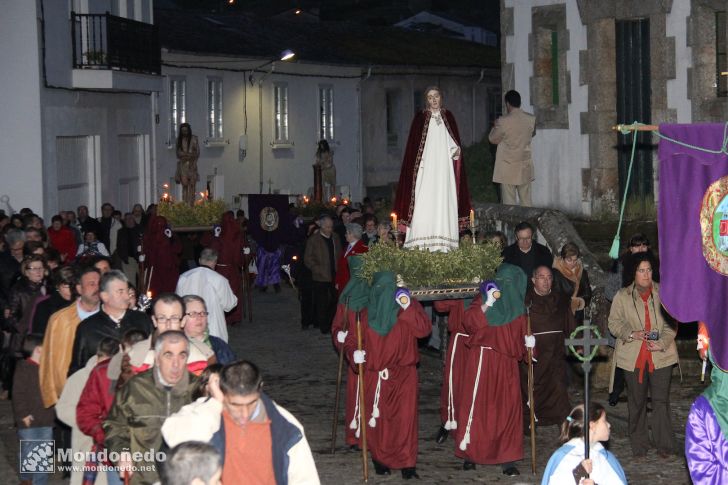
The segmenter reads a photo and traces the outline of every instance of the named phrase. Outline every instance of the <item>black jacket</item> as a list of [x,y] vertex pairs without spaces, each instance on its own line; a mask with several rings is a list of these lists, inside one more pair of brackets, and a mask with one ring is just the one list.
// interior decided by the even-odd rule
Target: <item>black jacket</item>
[[507,246],[503,251],[504,262],[521,267],[527,275],[529,282],[535,269],[541,266],[546,266],[551,268],[553,263],[553,256],[550,250],[545,246],[534,241],[531,250],[534,255],[533,267],[524,263],[524,258],[525,254],[518,247],[517,243]]
[[146,314],[138,311],[128,310],[118,325],[104,312],[102,304],[102,310],[81,322],[76,330],[73,347],[72,360],[69,370],[69,375],[84,367],[88,360],[96,354],[98,345],[102,339],[109,337],[120,341],[127,331],[133,329],[139,329],[151,335],[153,328],[152,321]]
[[47,327],[48,322],[52,314],[64,308],[72,303],[75,303],[75,299],[65,300],[56,290],[52,290],[51,296],[37,304],[33,318],[32,325],[30,332],[35,334],[44,335]]

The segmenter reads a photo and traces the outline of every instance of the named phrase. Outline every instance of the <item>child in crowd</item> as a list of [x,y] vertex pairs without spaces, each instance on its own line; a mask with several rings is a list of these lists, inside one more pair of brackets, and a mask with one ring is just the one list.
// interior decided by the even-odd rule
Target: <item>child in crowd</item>
[[560,440],[562,445],[551,457],[546,467],[542,481],[542,485],[562,485],[573,483],[580,485],[626,485],[627,481],[623,469],[614,455],[603,447],[601,443],[609,440],[610,434],[610,425],[607,419],[605,409],[599,403],[589,403],[589,427],[590,459],[584,459],[585,446],[584,441],[584,404],[574,407],[562,425]]
[[[14,374],[14,383],[12,397],[12,404],[19,440],[52,440],[55,415],[53,408],[45,408],[40,392],[39,367],[42,350],[42,337],[35,334],[28,334],[24,339],[22,345],[22,351],[25,358],[17,363]],[[23,483],[44,484],[48,481],[49,474],[43,473],[21,473],[20,477]]]

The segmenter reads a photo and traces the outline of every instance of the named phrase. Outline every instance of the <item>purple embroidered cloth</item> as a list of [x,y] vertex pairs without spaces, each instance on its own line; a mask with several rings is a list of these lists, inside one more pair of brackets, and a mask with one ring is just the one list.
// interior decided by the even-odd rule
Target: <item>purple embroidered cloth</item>
[[[703,255],[700,219],[702,202],[708,187],[722,177],[728,176],[728,157],[725,153],[711,154],[680,145],[660,138],[658,153],[659,157],[659,195],[658,218],[661,283],[660,296],[664,305],[671,315],[682,322],[704,321],[709,329],[711,351],[718,366],[723,369],[728,369],[728,283],[728,278],[712,269]],[[676,125],[664,124],[659,126],[661,134],[684,143],[714,150],[721,150],[724,142],[725,124],[704,124]]]
[[703,396],[699,396],[693,404],[689,413],[686,425],[685,444],[685,454],[691,479],[695,485],[720,485],[728,483],[728,443],[723,434],[709,401]]
[[282,251],[279,247],[275,251],[269,252],[262,247],[258,247],[256,258],[256,264],[258,272],[255,281],[255,285],[259,287],[265,287],[274,284],[279,284],[281,280],[281,259]]

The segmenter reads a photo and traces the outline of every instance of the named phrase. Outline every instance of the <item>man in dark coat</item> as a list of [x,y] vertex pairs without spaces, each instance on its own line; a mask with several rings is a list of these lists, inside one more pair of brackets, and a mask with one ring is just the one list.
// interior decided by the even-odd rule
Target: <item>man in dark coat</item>
[[550,250],[545,246],[534,241],[535,230],[531,224],[525,221],[518,224],[515,229],[516,242],[503,250],[504,262],[518,266],[530,277],[535,269],[540,266],[546,266],[550,268],[553,262],[553,256]]
[[334,286],[336,274],[336,262],[342,253],[340,241],[333,232],[333,221],[330,216],[324,215],[319,220],[319,230],[311,235],[307,242],[304,257],[304,263],[311,272],[314,298],[314,311],[316,323],[322,333],[329,333],[333,316],[336,310],[336,291]]
[[[138,329],[143,331],[147,334],[151,334],[153,329],[152,320],[144,313],[128,309],[129,294],[127,277],[121,271],[111,270],[102,276],[99,286],[99,295],[102,302],[101,309],[95,314],[81,322],[76,330],[74,341],[71,365],[69,371],[69,375],[86,365],[88,359],[95,355],[98,344],[103,338],[108,337],[121,341],[122,336],[130,329]],[[185,315],[178,315],[180,321]]]

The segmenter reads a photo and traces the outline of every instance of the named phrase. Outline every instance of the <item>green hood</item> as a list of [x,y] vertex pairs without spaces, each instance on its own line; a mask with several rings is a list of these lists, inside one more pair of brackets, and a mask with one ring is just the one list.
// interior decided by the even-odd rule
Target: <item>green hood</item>
[[400,308],[395,299],[396,285],[395,275],[391,272],[377,272],[374,275],[369,297],[368,314],[368,325],[380,335],[385,336],[390,332],[396,322],[399,308]]
[[[498,268],[495,280],[501,291],[501,296],[496,301],[494,305],[486,310],[487,319],[490,326],[501,326],[511,322],[519,316],[526,313],[526,308],[524,303],[527,284],[527,277],[522,269],[514,265],[503,263]],[[484,303],[486,295],[482,295]]]
[[711,373],[711,378],[712,384],[705,390],[703,394],[710,403],[723,434],[724,438],[728,439],[728,374],[717,366],[709,350],[708,355],[713,366]]
[[361,256],[350,256],[347,258],[350,274],[350,279],[340,295],[338,303],[346,305],[348,300],[348,308],[354,311],[358,311],[367,306],[369,299],[369,287],[366,280],[362,278],[360,272],[363,265],[363,260]]

